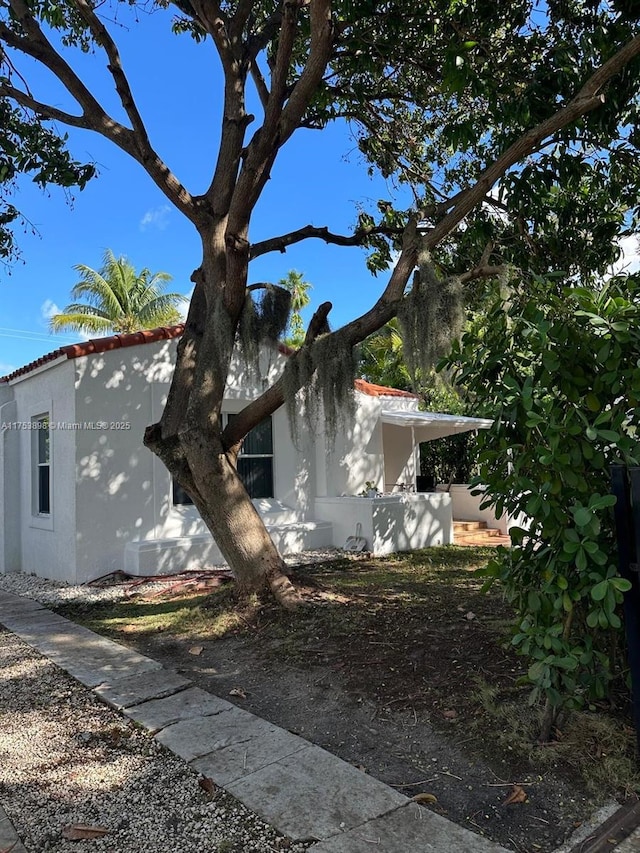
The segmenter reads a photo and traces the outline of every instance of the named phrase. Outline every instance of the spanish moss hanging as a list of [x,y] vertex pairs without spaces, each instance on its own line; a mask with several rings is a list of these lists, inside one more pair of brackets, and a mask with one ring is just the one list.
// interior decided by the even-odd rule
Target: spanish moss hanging
[[329,442],[333,444],[339,428],[352,422],[355,411],[354,384],[356,372],[356,360],[353,348],[341,334],[325,334],[318,337],[310,347],[304,347],[288,360],[283,375],[283,387],[293,442],[298,445],[299,423],[302,415],[309,431],[317,432],[319,416],[323,417],[323,426]]
[[454,340],[461,334],[464,322],[463,289],[460,279],[453,277],[442,280],[438,278],[428,253],[422,252],[419,258],[419,266],[414,276],[411,289],[401,302],[397,314],[402,334],[405,360],[414,383],[419,375],[426,376],[442,356],[448,353]]
[[[259,361],[262,344],[276,345],[287,326],[291,305],[291,293],[284,288],[266,283],[258,291],[247,291],[238,329],[238,340],[241,357],[247,366],[259,374]],[[261,295],[255,301],[253,296],[256,292]]]

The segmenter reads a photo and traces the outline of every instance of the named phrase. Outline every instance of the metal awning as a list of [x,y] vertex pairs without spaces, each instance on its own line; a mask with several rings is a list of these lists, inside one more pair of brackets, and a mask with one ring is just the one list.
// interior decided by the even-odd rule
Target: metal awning
[[435,412],[407,411],[388,409],[382,408],[381,413],[381,421],[386,424],[402,427],[412,427],[415,431],[415,438],[416,442],[428,441],[458,433],[481,429],[487,429],[494,423],[491,419],[468,417]]

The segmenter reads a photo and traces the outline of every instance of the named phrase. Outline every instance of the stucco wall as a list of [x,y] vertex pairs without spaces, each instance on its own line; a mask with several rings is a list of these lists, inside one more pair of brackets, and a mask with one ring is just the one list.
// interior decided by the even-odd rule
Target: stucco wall
[[415,461],[415,448],[413,443],[412,430],[407,427],[388,424],[382,424],[382,429],[384,456],[384,492],[394,491],[396,487],[415,485],[416,468]]
[[10,383],[16,400],[15,419],[21,424],[29,424],[34,417],[48,413],[50,420],[50,459],[51,511],[48,516],[39,516],[35,504],[33,468],[35,432],[26,427],[17,431],[17,462],[19,469],[19,503],[20,509],[19,530],[20,570],[55,579],[76,580],[75,543],[75,509],[76,505],[74,476],[75,446],[74,430],[65,428],[76,421],[72,363],[65,360],[19,378]]
[[0,573],[17,572],[21,566],[20,495],[19,486],[20,480],[19,457],[19,432],[7,426],[16,420],[16,405],[12,388],[5,384],[0,386]]
[[77,422],[86,426],[76,431],[77,523],[76,550],[79,580],[84,581],[122,568],[126,542],[157,537],[162,500],[167,501],[168,472],[143,444],[144,429],[159,416],[171,376],[175,342],[161,341],[154,343],[74,359]]
[[[79,579],[88,580],[124,567],[124,553],[127,543],[207,535],[207,530],[194,506],[173,506],[170,473],[142,443],[145,427],[160,419],[165,404],[172,373],[177,342],[173,339],[75,359],[77,420],[92,425],[105,424],[105,428],[77,430],[76,466],[78,486],[77,535],[76,549]],[[273,414],[274,469],[275,499],[285,506],[266,506],[274,518],[286,520],[286,507],[295,507],[298,520],[306,517],[315,487],[314,467],[308,463],[313,436],[303,429],[297,447],[292,443],[286,411],[282,409]],[[224,413],[236,413],[260,392],[262,382],[234,361],[231,381],[223,408]],[[262,375],[272,382],[284,365],[283,357],[275,352],[271,358],[262,358]]]
[[470,520],[485,521],[489,527],[495,528],[506,535],[512,527],[517,526],[527,530],[531,521],[526,516],[520,515],[513,517],[505,513],[498,517],[491,506],[480,510],[480,504],[483,499],[483,495],[472,495],[468,484],[452,484],[449,488],[443,485],[436,487],[438,492],[449,492],[453,502],[453,516],[455,520]]
[[358,495],[364,488],[367,481],[375,483],[377,488],[382,490],[384,486],[384,475],[382,451],[382,426],[379,419],[380,403],[378,398],[356,393],[356,410],[353,419],[338,426],[339,432],[333,443],[319,429],[316,450],[316,464],[320,473],[318,477],[318,496]]
[[[302,420],[295,444],[292,438],[286,409],[282,407],[272,415],[274,491],[275,503],[255,502],[262,515],[269,513],[273,522],[303,520],[308,517],[311,507],[310,501],[315,494],[316,484],[314,461],[314,436]],[[241,412],[248,401],[256,398],[265,386],[274,382],[284,368],[286,357],[276,351],[262,353],[259,376],[252,372],[235,356],[232,361],[230,379],[225,392],[223,415]],[[195,508],[189,505],[173,506],[170,477],[163,465],[157,461],[155,465],[157,518],[155,537],[161,539],[207,534],[207,529]],[[154,420],[159,420],[166,398],[169,383],[160,383],[154,392]],[[172,353],[177,345],[172,342]],[[287,513],[286,508],[296,511]]]
[[452,503],[449,494],[408,494],[370,498],[360,497],[322,497],[316,499],[315,510],[317,518],[333,523],[333,544],[343,547],[350,536],[363,536],[367,543],[367,549],[377,556],[452,542]]

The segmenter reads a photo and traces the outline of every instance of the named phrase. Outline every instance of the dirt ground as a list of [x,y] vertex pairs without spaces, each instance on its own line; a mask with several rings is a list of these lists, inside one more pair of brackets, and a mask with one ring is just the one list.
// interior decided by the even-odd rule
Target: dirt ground
[[[527,690],[518,684],[524,665],[503,641],[508,609],[498,594],[484,595],[470,570],[487,559],[487,552],[478,548],[473,558],[456,548],[440,566],[428,557],[426,569],[407,558],[390,563],[363,559],[337,565],[300,568],[294,575],[309,603],[303,614],[288,614],[268,605],[246,611],[221,630],[220,618],[229,619],[230,591],[226,588],[207,597],[183,598],[184,590],[163,598],[137,599],[115,611],[85,613],[86,622],[190,677],[199,686],[321,746],[409,796],[431,794],[429,808],[520,853],[551,852],[616,791],[603,783],[588,790],[583,775],[585,757],[606,778],[609,729],[558,732],[558,743],[536,747],[534,729],[524,730],[535,716],[526,710]],[[628,723],[622,714],[613,726],[628,734]],[[154,623],[150,616],[175,617],[180,607],[181,618]],[[199,622],[185,618],[184,610],[199,610]],[[205,626],[218,625],[213,635]]]

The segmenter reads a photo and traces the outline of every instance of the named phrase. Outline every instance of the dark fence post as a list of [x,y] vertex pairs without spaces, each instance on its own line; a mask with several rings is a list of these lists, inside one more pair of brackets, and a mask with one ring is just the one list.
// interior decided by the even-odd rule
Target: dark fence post
[[640,555],[640,467],[628,467],[614,464],[611,468],[611,477],[612,491],[617,500],[614,509],[618,549],[619,576],[628,579],[632,586],[624,595],[624,613],[632,691],[632,705],[638,748],[638,753],[640,757],[640,579],[638,565],[638,555]]

